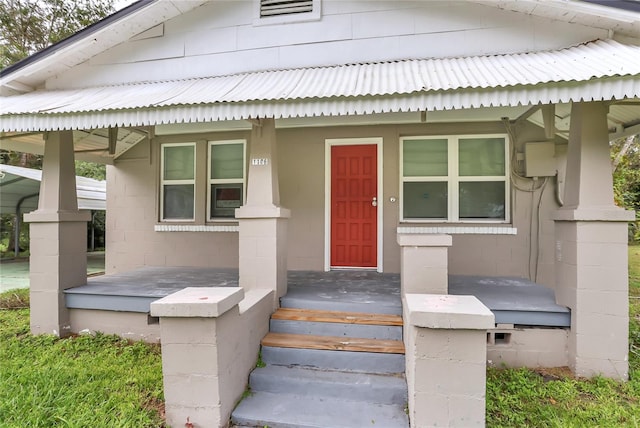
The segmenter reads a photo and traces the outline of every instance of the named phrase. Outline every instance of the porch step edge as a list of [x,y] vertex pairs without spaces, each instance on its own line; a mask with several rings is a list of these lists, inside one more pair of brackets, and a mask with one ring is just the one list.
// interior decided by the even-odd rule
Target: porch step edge
[[280,298],[280,306],[284,308],[307,309],[325,311],[337,311],[381,314],[402,315],[402,306],[399,299],[384,301],[377,301],[373,304],[369,302],[357,301],[342,301],[335,299],[331,300],[314,298],[309,298],[306,296],[291,292]]
[[277,333],[269,332],[262,340],[261,344],[265,346],[285,348],[296,348],[322,350],[379,353],[400,354],[404,354],[405,350],[403,342],[398,340],[358,338],[349,337],[327,336],[281,333]]
[[401,316],[392,314],[367,313],[323,310],[295,308],[280,308],[272,315],[272,319],[299,321],[321,322],[350,324],[371,325],[403,326],[403,320]]
[[274,333],[281,333],[311,335],[345,337],[353,337],[373,339],[402,340],[402,327],[398,326],[360,324],[348,324],[324,322],[303,321],[299,321],[276,319],[270,319],[270,331]]
[[399,354],[343,351],[276,347],[262,346],[262,359],[268,365],[319,369],[324,370],[333,370],[351,372],[385,374],[405,374],[405,355]]
[[267,365],[266,367],[258,368],[253,371],[250,376],[250,383],[251,391],[257,391],[292,394],[303,396],[316,396],[381,404],[407,404],[407,384],[403,376],[395,375],[345,372],[341,371]]
[[388,428],[409,428],[409,422],[403,405],[374,404],[337,399],[303,396],[292,394],[277,394],[265,392],[255,392],[241,401],[232,414],[231,422],[239,426],[257,427],[268,426],[272,428],[323,428],[329,426],[333,428],[360,428],[368,426],[376,426]]

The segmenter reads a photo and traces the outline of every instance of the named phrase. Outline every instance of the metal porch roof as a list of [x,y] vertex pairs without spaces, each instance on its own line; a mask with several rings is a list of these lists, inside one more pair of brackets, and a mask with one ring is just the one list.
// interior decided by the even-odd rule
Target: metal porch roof
[[[21,212],[28,212],[37,209],[42,171],[28,168],[0,164],[0,214],[14,214],[19,203]],[[76,176],[76,188],[78,200],[78,208],[82,210],[106,210],[106,181],[100,181],[84,177]]]
[[171,81],[138,83],[70,90],[46,90],[2,98],[0,109],[1,130],[5,132],[23,132],[62,129],[87,129],[114,126],[143,126],[160,124],[216,121],[268,116],[279,118],[324,116],[469,108],[476,107],[530,105],[588,100],[620,100],[640,97],[640,47],[609,40],[600,40],[568,48],[554,51],[442,59],[423,59],[258,72],[217,77]]

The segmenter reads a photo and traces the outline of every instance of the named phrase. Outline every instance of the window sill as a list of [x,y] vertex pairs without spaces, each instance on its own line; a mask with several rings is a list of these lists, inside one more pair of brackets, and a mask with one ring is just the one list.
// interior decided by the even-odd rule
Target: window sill
[[397,233],[408,234],[464,234],[487,235],[517,235],[517,228],[513,227],[497,226],[415,226],[399,226],[397,229]]
[[153,227],[155,232],[239,232],[239,227],[237,224],[221,225],[201,225],[169,224],[158,224]]

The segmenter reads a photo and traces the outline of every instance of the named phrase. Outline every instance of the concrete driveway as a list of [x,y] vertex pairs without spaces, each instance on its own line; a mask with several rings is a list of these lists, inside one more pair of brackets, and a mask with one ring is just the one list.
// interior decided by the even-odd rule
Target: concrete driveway
[[[0,292],[18,288],[29,288],[29,259],[17,259],[13,260],[0,261]],[[104,252],[94,252],[87,255],[87,271],[88,275],[92,275],[104,273],[105,263]]]

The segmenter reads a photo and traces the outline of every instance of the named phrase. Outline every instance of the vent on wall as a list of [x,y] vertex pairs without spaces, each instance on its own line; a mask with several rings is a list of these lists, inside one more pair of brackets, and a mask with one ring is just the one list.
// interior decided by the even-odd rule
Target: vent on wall
[[270,17],[313,12],[313,0],[260,0],[260,17]]

